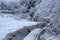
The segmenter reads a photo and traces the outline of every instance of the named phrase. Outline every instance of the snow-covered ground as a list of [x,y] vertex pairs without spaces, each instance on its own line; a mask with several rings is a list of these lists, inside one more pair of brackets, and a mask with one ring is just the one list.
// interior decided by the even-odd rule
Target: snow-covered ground
[[[1,5],[1,8],[0,8],[1,9],[0,12],[1,12],[1,14],[0,14],[0,40],[1,40],[6,37],[5,37],[8,33],[14,32],[20,29],[20,28],[23,28],[24,26],[27,26],[28,27],[28,26],[31,26],[34,25],[35,26],[37,24],[37,22],[44,22],[47,21],[49,23],[42,25],[43,29],[45,29],[45,27],[48,27],[46,28],[47,33],[45,32],[46,34],[43,34],[42,39],[41,40],[43,39],[43,40],[60,40],[60,35],[59,35],[60,34],[60,0],[42,0],[40,1],[40,0],[34,0],[32,1],[32,0],[18,0],[16,1],[16,0],[0,0],[0,5]],[[24,40],[34,40],[35,37],[36,37],[36,35],[38,35],[40,29],[35,29],[35,30],[33,30],[33,31],[31,30],[32,32],[31,32],[26,37],[24,36],[25,37]],[[8,12],[9,11],[10,12],[9,10],[13,10],[13,12],[15,11],[18,11],[18,13],[12,13],[12,15],[10,15],[10,13],[8,13],[7,14],[6,13],[4,14],[4,12],[3,12],[4,15],[2,15],[2,12],[3,10],[2,9],[4,9],[4,11]],[[38,27],[39,24],[39,28],[41,26],[39,23],[36,27]],[[32,21],[37,21],[37,22],[31,22],[31,19]],[[27,21],[27,20],[30,20],[30,21]],[[15,38],[18,37],[16,36]],[[3,3],[3,5],[1,5]],[[34,7],[32,7],[34,5]],[[26,33],[25,31],[24,33]],[[5,10],[8,10],[8,11]],[[4,1],[2,2],[2,1]],[[6,5],[4,6],[4,5]],[[12,8],[10,9],[10,8]],[[16,18],[14,19],[14,18]],[[16,19],[18,19],[16,20]],[[24,20],[24,19],[26,19]],[[39,2],[38,2],[39,1]],[[4,2],[4,3],[3,2]],[[13,3],[14,2],[14,3]],[[36,3],[35,2],[36,2]],[[6,6],[6,7],[5,7]],[[2,11],[1,10],[2,10]],[[7,16],[6,15],[7,15]],[[22,19],[21,18],[22,18]],[[21,20],[20,20],[21,19]],[[43,26],[44,26],[44,27]],[[19,34],[18,34],[19,35]],[[21,34],[20,35],[21,35]],[[23,35],[23,34],[22,34]],[[23,39],[23,38],[22,39]],[[20,40],[21,40],[21,39]]]
[[24,40],[36,40],[37,37],[40,32],[41,31],[43,31],[39,28],[38,28],[34,30],[25,37]]
[[0,15],[0,40],[1,40],[6,37],[7,34],[15,31],[19,29],[24,27],[25,26],[29,26],[36,25],[38,23],[36,22],[24,21],[18,21],[10,17],[1,17]]

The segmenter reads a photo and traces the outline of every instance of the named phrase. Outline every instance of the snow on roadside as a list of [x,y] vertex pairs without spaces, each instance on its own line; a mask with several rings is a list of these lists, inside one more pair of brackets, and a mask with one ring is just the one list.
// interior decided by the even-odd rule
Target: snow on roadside
[[57,35],[51,35],[46,33],[42,36],[46,39],[44,40],[60,40],[60,35],[55,36]]
[[26,21],[18,21],[12,18],[8,17],[1,17],[0,15],[0,40],[1,40],[6,37],[7,34],[15,31],[19,29],[24,27],[25,26],[29,26],[36,25],[38,23],[36,22],[32,22],[24,20]]
[[36,29],[29,33],[24,39],[25,40],[36,40],[37,35],[42,31],[40,28],[36,28]]

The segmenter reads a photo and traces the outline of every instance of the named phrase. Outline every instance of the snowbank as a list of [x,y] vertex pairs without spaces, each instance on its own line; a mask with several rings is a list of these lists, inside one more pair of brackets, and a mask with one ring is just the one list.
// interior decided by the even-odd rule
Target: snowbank
[[33,39],[37,40],[36,39],[38,35],[42,30],[39,28],[38,28],[34,30],[25,37],[24,40],[35,40]]
[[6,37],[7,34],[15,31],[19,29],[24,27],[25,26],[29,26],[36,25],[38,23],[36,22],[24,21],[18,21],[12,18],[8,17],[1,17],[0,15],[0,40],[1,40]]

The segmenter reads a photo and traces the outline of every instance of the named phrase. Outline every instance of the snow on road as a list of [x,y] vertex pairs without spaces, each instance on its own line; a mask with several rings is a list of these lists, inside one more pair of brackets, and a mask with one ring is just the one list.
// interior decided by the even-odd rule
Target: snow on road
[[0,15],[0,40],[1,40],[6,37],[7,34],[15,31],[19,29],[24,27],[25,26],[29,26],[36,25],[38,23],[36,22],[24,21],[18,21],[12,18],[8,17],[1,17]]

